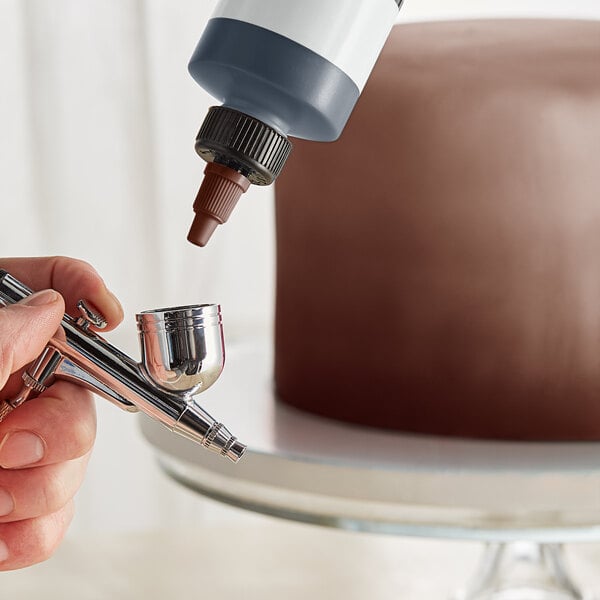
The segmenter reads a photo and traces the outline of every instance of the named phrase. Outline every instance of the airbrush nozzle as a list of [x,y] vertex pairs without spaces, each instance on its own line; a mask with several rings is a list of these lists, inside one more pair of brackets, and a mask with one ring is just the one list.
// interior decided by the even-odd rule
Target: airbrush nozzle
[[236,462],[245,454],[246,447],[237,440],[222,423],[215,422],[196,404],[190,402],[175,425],[173,431],[185,437],[201,444],[206,448]]

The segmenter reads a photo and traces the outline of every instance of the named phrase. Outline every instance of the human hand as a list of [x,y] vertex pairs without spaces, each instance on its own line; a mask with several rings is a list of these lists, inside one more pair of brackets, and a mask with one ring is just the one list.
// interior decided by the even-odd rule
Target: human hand
[[[0,571],[22,568],[47,559],[56,549],[64,535],[73,515],[73,497],[81,484],[95,438],[96,420],[92,394],[77,385],[63,381],[58,381],[47,390],[8,415],[0,424]],[[18,303],[0,309],[0,401],[14,396],[20,391],[22,370],[39,355],[59,327],[64,312],[77,315],[76,303],[81,299],[89,300],[106,319],[108,331],[118,325],[123,317],[121,305],[92,267],[85,262],[62,257],[0,259],[0,266],[34,290],[42,290]]]

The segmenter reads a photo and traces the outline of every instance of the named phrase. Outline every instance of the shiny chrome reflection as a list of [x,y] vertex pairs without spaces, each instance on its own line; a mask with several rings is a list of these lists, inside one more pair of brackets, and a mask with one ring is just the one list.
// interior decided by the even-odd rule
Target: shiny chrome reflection
[[207,304],[146,311],[137,315],[137,319],[143,364],[149,376],[156,384],[169,390],[178,392],[187,391],[194,394],[205,390],[217,380],[222,371],[225,357],[220,308],[217,304]]

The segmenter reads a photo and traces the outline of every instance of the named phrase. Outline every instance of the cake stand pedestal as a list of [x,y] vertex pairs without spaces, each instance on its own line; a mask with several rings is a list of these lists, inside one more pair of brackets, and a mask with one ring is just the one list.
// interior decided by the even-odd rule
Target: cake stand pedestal
[[563,543],[600,540],[600,443],[521,443],[457,439],[397,433],[354,426],[304,413],[277,402],[272,389],[272,358],[269,343],[231,344],[224,373],[212,390],[201,397],[202,405],[249,446],[245,457],[235,465],[204,450],[147,419],[142,420],[142,432],[156,450],[161,467],[176,480],[208,497],[256,512],[319,525],[393,535],[478,540],[487,545],[479,569],[465,589],[450,597],[460,600],[590,600],[569,577],[562,558]]

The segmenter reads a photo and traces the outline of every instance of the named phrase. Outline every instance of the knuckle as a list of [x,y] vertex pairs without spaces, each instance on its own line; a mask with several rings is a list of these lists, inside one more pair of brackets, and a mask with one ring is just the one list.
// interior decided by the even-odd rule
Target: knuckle
[[69,484],[69,478],[60,467],[52,470],[48,475],[44,484],[41,488],[42,500],[40,508],[42,514],[52,514],[64,507],[74,495],[75,490],[72,490]]
[[31,550],[35,553],[37,550],[37,558],[38,562],[46,560],[53,555],[63,538],[70,523],[73,513],[73,502],[71,501],[55,513],[33,520],[35,527],[34,539],[35,544]]
[[47,426],[51,426],[53,434],[45,436],[50,439],[51,453],[60,455],[61,459],[68,460],[78,458],[88,453],[94,445],[96,434],[96,415],[94,398],[91,392],[71,383],[61,381],[54,384],[46,393],[43,407]]
[[54,272],[62,271],[67,272],[79,271],[88,272],[88,271],[95,272],[94,267],[87,261],[75,258],[63,256],[54,257],[53,268]]
[[[9,359],[7,355],[7,350],[4,346],[0,338],[0,388],[4,386],[9,377],[12,363],[12,359]],[[0,334],[1,336],[2,329],[0,320]]]
[[10,316],[0,308],[0,388],[5,384],[12,372],[14,360],[14,339],[15,333],[13,328],[8,321]]
[[43,520],[34,533],[35,544],[32,549],[32,554],[35,558],[35,562],[42,562],[51,557],[54,553],[62,536],[62,532],[57,531],[56,521],[52,520],[50,522]]
[[36,468],[0,473],[0,485],[13,497],[14,505],[10,513],[0,517],[0,528],[7,523],[23,522],[57,514],[72,502],[83,481],[88,462],[89,455],[82,458]]
[[59,511],[50,515],[3,525],[2,530],[2,537],[7,540],[9,548],[9,559],[7,563],[0,563],[0,570],[21,568],[33,565],[47,560],[54,554],[65,534],[73,514],[73,503],[71,502]]
[[90,404],[90,409],[80,418],[73,423],[71,434],[71,440],[73,451],[73,458],[78,458],[83,456],[90,452],[94,444],[96,436],[96,419],[93,400],[90,396],[89,400]]

